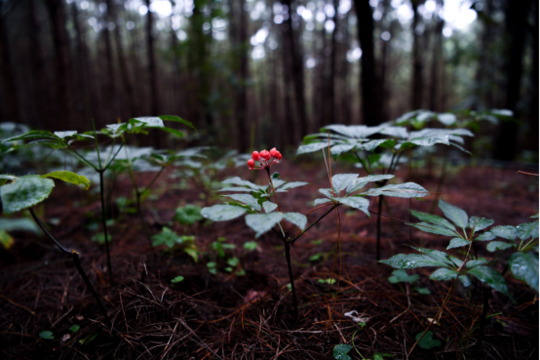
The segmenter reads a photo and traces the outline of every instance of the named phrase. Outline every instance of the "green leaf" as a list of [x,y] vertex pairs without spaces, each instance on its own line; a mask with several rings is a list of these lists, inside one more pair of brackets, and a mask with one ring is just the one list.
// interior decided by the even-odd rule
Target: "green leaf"
[[469,287],[471,285],[471,281],[469,277],[466,275],[459,275],[458,278],[464,287]]
[[505,250],[512,247],[513,246],[512,244],[500,241],[493,241],[489,243],[488,243],[486,247],[487,250],[491,252],[493,252],[499,250]]
[[475,232],[478,231],[482,230],[494,224],[494,220],[473,216],[469,219],[469,223],[468,227],[471,229],[474,229]]
[[71,325],[68,329],[72,332],[74,333],[78,331],[79,329],[80,331],[80,325],[76,324],[72,324],[74,325]]
[[452,264],[451,258],[449,258],[447,254],[443,252],[436,250],[411,246],[410,247],[412,248],[427,255],[436,260],[451,266]]
[[340,202],[341,203],[351,207],[362,211],[367,214],[368,217],[370,217],[370,214],[368,209],[369,205],[369,200],[359,196],[354,196],[350,197],[340,198],[335,198],[335,200]]
[[285,192],[290,189],[306,185],[309,184],[306,182],[289,182],[279,188],[276,192]]
[[335,360],[352,360],[352,359],[348,354],[352,348],[352,346],[345,344],[339,344],[334,347],[333,352],[333,356]]
[[303,231],[307,222],[307,218],[305,215],[298,213],[292,212],[288,212],[290,213],[284,213],[283,215],[283,219],[284,219],[299,227]]
[[273,203],[269,201],[264,201],[266,202],[263,202],[262,206],[266,213],[270,213],[276,209],[277,208],[277,204]]
[[433,233],[435,234],[454,237],[460,235],[456,232],[451,230],[446,227],[443,227],[438,225],[422,222],[418,223],[406,223],[406,225],[412,226],[417,228],[425,232]]
[[165,127],[160,127],[160,130],[164,131],[173,135],[179,138],[183,138],[184,137],[184,133],[178,130],[173,128],[167,127],[163,126]]
[[232,257],[227,260],[227,264],[233,267],[236,267],[239,263],[239,259],[236,257]]
[[62,139],[73,136],[77,134],[77,131],[62,131],[60,132],[54,132],[54,135]]
[[249,194],[233,194],[229,195],[223,195],[229,197],[243,204],[247,205],[252,209],[256,211],[261,211],[261,207],[258,202],[256,198]]
[[176,232],[167,227],[163,227],[161,232],[151,237],[153,241],[151,245],[155,247],[158,246],[163,245],[163,244],[170,248],[172,248],[177,242],[180,238]]
[[496,237],[491,231],[487,231],[479,235],[474,238],[474,241],[490,241],[496,238]]
[[13,239],[6,231],[2,230],[0,230],[0,245],[2,245],[5,249],[9,249],[13,244],[14,243]]
[[538,292],[539,290],[539,262],[538,255],[532,252],[527,252],[525,253],[519,252],[512,254],[508,262],[510,268],[515,278],[523,281],[527,283],[530,287],[534,289]]
[[439,216],[413,210],[411,210],[411,213],[420,220],[424,222],[426,222],[438,225],[445,227],[455,232],[456,230],[454,226],[449,221],[444,218]]
[[458,272],[452,269],[444,268],[440,268],[431,274],[429,278],[432,280],[439,281],[444,281],[454,279],[458,276]]
[[440,267],[442,266],[445,267],[448,265],[446,263],[435,259],[427,255],[411,254],[399,254],[394,256],[389,259],[378,261],[393,267],[397,269],[410,269],[422,267],[429,267],[433,266]]
[[447,251],[449,249],[461,247],[465,246],[470,245],[470,242],[464,239],[460,238],[452,238],[450,242],[447,248],[446,247]]
[[472,268],[481,265],[487,264],[487,261],[485,260],[479,259],[481,260],[469,260],[466,265],[467,267],[468,268]]
[[171,283],[178,283],[183,281],[184,279],[184,277],[179,275],[180,276],[177,276],[172,279],[171,278]]
[[389,148],[393,148],[397,142],[393,139],[379,139],[375,140],[368,141],[358,146],[363,150],[368,151],[372,151],[374,150],[378,147]]
[[518,232],[515,226],[507,225],[505,226],[497,226],[490,229],[490,232],[497,237],[500,237],[509,240],[514,241],[518,235]]
[[241,179],[242,178],[237,177],[233,177],[222,181],[222,184],[229,184],[243,186],[247,186],[251,189],[256,190],[258,190],[266,187],[264,186],[259,186],[249,181]]
[[351,125],[331,124],[333,125],[328,125],[321,129],[322,131],[330,130],[342,135],[352,138],[357,139],[363,139],[380,132],[383,126],[376,126],[370,127],[363,125]]
[[87,191],[90,186],[90,182],[85,176],[79,175],[75,173],[67,171],[56,171],[46,174],[40,176],[43,178],[54,178],[69,183],[77,185],[83,185]]
[[442,210],[446,217],[459,227],[463,229],[467,228],[468,222],[468,217],[465,211],[457,207],[445,202],[444,200],[439,200],[439,208]]
[[165,121],[171,121],[183,124],[195,130],[197,130],[193,125],[192,123],[177,116],[171,115],[163,115],[159,116],[159,118]]
[[498,272],[494,269],[486,266],[477,266],[471,269],[468,269],[467,273],[475,276],[479,280],[486,283],[494,289],[504,294],[514,301],[511,295],[509,294],[507,285],[505,280],[503,276]]
[[34,221],[28,218],[0,218],[0,231],[5,231],[9,232],[16,231],[23,231],[32,232],[37,235],[41,234],[41,231]]
[[415,281],[419,278],[419,274],[412,275],[408,275],[406,271],[401,269],[399,270],[395,270],[392,272],[392,276],[388,277],[389,282],[393,284],[401,282],[407,282],[411,283]]
[[391,184],[378,188],[373,188],[361,194],[372,196],[377,196],[381,195],[395,197],[406,198],[410,198],[423,197],[429,194],[427,190],[421,186],[415,183],[411,182],[405,182],[407,183],[395,184]]
[[50,331],[44,331],[39,333],[39,337],[46,340],[53,340],[55,339],[54,334]]
[[[419,346],[424,349],[430,349],[441,345],[441,343],[439,340],[433,339],[433,332],[429,331],[427,331],[420,341],[418,343]],[[415,340],[418,341],[422,335],[423,333],[424,332],[421,332],[416,336]]]
[[0,197],[2,201],[4,214],[10,214],[35,205],[46,199],[50,194],[54,186],[54,182],[52,180],[42,178],[36,175],[28,175],[17,178],[14,182],[1,186],[0,189]]
[[131,124],[131,120],[135,120],[144,124],[145,127],[157,128],[161,128],[165,126],[164,125],[163,120],[158,117],[136,117],[138,118],[129,119]]
[[256,232],[256,237],[258,237],[264,233],[272,229],[272,227],[280,222],[283,218],[283,214],[280,212],[275,212],[268,214],[249,214],[245,217],[247,225]]
[[337,195],[339,195],[340,191],[345,190],[354,180],[358,178],[358,174],[337,174],[332,177],[332,184],[333,188]]
[[336,155],[340,155],[340,154],[351,150],[355,148],[358,145],[352,144],[354,145],[348,144],[338,144],[340,145],[335,145],[331,147],[331,154]]
[[192,248],[188,247],[189,248],[184,248],[184,252],[188,255],[193,258],[193,259],[196,263],[198,262],[198,258],[199,252],[196,248]]
[[[316,143],[311,143],[306,145],[302,145],[298,147],[297,151],[296,156],[306,153],[314,152],[328,147],[328,142],[314,142]],[[330,145],[332,145],[336,142],[330,140]]]
[[205,218],[209,219],[213,221],[226,221],[231,220],[238,217],[243,215],[247,210],[239,206],[227,205],[215,205],[211,207],[206,207],[201,210],[201,215]]
[[201,212],[201,207],[194,205],[187,205],[183,207],[178,207],[175,212],[174,220],[178,222],[183,225],[191,225],[203,219]]
[[416,288],[416,290],[419,294],[426,295],[430,295],[431,293],[429,289],[427,288]]
[[252,251],[256,249],[258,245],[256,241],[248,241],[243,244],[243,248],[249,251]]
[[535,222],[521,224],[517,226],[518,235],[520,239],[525,240],[531,239],[529,238],[535,239],[539,237],[539,221],[533,221]]

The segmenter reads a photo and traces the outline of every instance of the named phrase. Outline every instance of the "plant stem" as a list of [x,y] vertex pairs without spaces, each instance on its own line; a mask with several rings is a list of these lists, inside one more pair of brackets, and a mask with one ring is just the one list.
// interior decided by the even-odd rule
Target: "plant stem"
[[379,261],[380,259],[380,247],[381,227],[381,216],[383,199],[383,195],[379,195],[378,209],[377,222],[377,231],[376,252],[376,260]]
[[79,253],[73,249],[71,252],[62,246],[48,231],[36,215],[32,208],[28,208],[34,220],[37,224],[42,230],[55,244],[64,254],[68,255],[72,258],[73,262],[79,273],[88,287],[91,291],[100,309],[108,324],[112,326],[112,323],[103,304],[100,299],[99,296],[94,288],[91,283],[80,263],[79,258]]
[[325,217],[333,210],[338,206],[342,204],[338,204],[333,206],[327,211],[327,212],[320,217],[314,222],[310,225],[304,230],[294,237],[294,239],[290,240],[290,244],[292,244],[306,232],[312,227]]
[[[277,208],[278,211],[281,212],[276,192],[274,188],[273,182],[271,177],[269,167],[266,167],[266,169],[269,180],[272,190],[273,195],[276,202]],[[282,233],[284,241],[288,241],[286,237],[283,224],[283,220],[281,220],[278,224]]]
[[110,282],[113,283],[113,276],[110,258],[109,244],[107,228],[106,221],[106,209],[104,199],[104,181],[103,177],[104,169],[101,169],[98,171],[100,179],[100,194],[102,213],[102,224],[104,233],[106,249],[107,256],[108,270],[109,274]]
[[289,274],[291,287],[293,295],[294,306],[295,312],[294,316],[295,322],[297,321],[298,317],[298,310],[297,299],[294,281],[292,270],[290,255],[290,245],[288,241],[284,238],[285,249],[285,253],[288,267]]

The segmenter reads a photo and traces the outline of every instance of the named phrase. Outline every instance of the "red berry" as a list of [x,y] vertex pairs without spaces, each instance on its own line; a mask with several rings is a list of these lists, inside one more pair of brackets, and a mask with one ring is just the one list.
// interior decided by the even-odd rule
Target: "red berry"
[[265,159],[268,160],[269,160],[271,156],[269,152],[267,150],[263,150],[260,152],[260,156]]
[[247,162],[248,167],[249,169],[253,169],[255,165],[255,161],[253,159],[249,159]]
[[276,153],[278,152],[275,147],[273,148],[269,151],[269,152],[271,156],[275,158],[276,157]]
[[282,155],[278,150],[277,152],[276,150],[275,155],[273,155],[273,157],[279,160],[281,160],[282,156]]
[[252,154],[252,159],[254,160],[258,160],[260,159],[260,155],[259,152],[255,151]]

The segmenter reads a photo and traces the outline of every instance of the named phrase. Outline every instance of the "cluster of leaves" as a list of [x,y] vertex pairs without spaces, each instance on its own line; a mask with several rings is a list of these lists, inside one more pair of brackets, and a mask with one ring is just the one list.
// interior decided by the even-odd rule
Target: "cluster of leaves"
[[465,257],[461,259],[441,251],[412,247],[423,254],[399,254],[381,262],[398,269],[410,269],[422,267],[440,267],[429,276],[433,280],[450,280],[457,279],[466,287],[471,285],[471,276],[513,299],[509,292],[505,279],[498,271],[493,268],[495,262],[470,256],[471,251],[478,242],[484,242],[502,238],[512,242],[493,241],[486,246],[489,251],[504,250],[512,248],[516,251],[510,256],[509,267],[515,277],[526,282],[532,288],[538,291],[538,220],[517,227],[509,226],[499,226],[486,230],[490,226],[494,224],[493,220],[473,216],[469,218],[464,210],[440,200],[439,207],[447,218],[420,212],[412,211],[413,215],[423,221],[419,223],[408,224],[426,232],[452,237],[447,249],[458,248],[468,246]]

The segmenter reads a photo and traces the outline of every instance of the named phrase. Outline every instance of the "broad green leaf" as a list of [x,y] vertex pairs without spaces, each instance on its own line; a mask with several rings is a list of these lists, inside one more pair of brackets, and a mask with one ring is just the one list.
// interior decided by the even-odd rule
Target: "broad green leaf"
[[320,199],[316,199],[314,202],[315,205],[318,205],[326,203],[333,201],[332,200],[328,198],[318,198]]
[[179,224],[186,225],[191,225],[203,219],[201,215],[201,207],[194,205],[187,205],[183,207],[178,207],[175,212],[174,220],[178,221]]
[[39,333],[39,337],[46,340],[54,340],[55,338],[53,332],[49,331],[44,331]]
[[407,183],[395,184],[391,184],[378,188],[373,188],[361,194],[372,196],[377,196],[381,195],[395,197],[406,198],[410,198],[423,197],[429,194],[427,190],[421,186],[415,183],[411,182],[405,182]]
[[487,262],[486,260],[479,259],[481,260],[469,260],[466,265],[468,269],[469,268],[472,268],[480,265],[484,265],[488,263]]
[[175,244],[177,244],[179,239],[180,239],[177,233],[173,230],[167,227],[163,227],[161,232],[151,237],[152,241],[152,246],[156,247],[165,244],[168,248],[172,248]]
[[258,190],[265,187],[266,186],[259,186],[251,182],[246,180],[242,180],[241,178],[237,177],[233,177],[222,181],[222,184],[230,184],[242,186],[247,186],[252,189],[257,190]]
[[392,179],[393,177],[394,179],[395,175],[389,174],[384,174],[380,175],[370,175],[363,177],[359,178],[359,180],[369,182],[375,182]]
[[487,231],[479,235],[474,238],[474,241],[490,241],[496,238],[496,237],[491,231]]
[[358,174],[337,174],[332,177],[332,184],[333,188],[337,195],[339,195],[340,191],[345,190],[354,180],[358,178]]
[[264,209],[265,213],[270,213],[274,211],[277,207],[277,204],[274,203],[269,201],[264,201],[266,202],[263,202],[262,206]]
[[404,270],[398,269],[400,270],[395,270],[392,272],[392,276],[388,277],[389,282],[393,284],[401,282],[407,282],[411,283],[415,281],[419,278],[419,274],[412,275],[408,275],[406,271]]
[[256,237],[258,237],[264,233],[272,229],[273,226],[277,224],[282,220],[284,216],[281,212],[275,212],[268,214],[249,214],[245,217],[247,225],[256,232]]
[[[306,153],[314,152],[328,147],[328,142],[315,142],[317,143],[313,143],[305,145],[301,145],[297,150],[296,156]],[[332,145],[336,142],[330,140],[330,145]]]
[[500,241],[493,241],[489,243],[488,243],[486,247],[487,250],[491,252],[493,252],[499,250],[505,250],[512,247],[513,246],[512,244]]
[[13,182],[0,187],[0,197],[2,201],[3,210],[5,214],[10,214],[35,205],[46,199],[50,194],[54,186],[54,182],[50,179],[44,179],[37,175],[29,175],[16,178],[18,179]]
[[55,135],[60,138],[63,139],[67,137],[70,137],[77,134],[77,131],[63,131],[59,132],[54,132],[54,136]]
[[173,128],[167,127],[163,126],[165,127],[160,127],[160,130],[164,131],[173,135],[179,138],[183,138],[184,137],[184,133],[183,132]]
[[448,135],[437,137],[419,137],[415,139],[411,139],[407,141],[405,141],[398,145],[398,150],[404,150],[418,146],[432,146],[438,144],[450,145],[450,140]]
[[453,125],[457,120],[457,118],[455,114],[449,113],[442,113],[444,114],[439,114],[437,115],[437,119],[442,123],[447,126]]
[[447,248],[446,247],[447,251],[449,249],[461,247],[465,246],[470,245],[470,242],[464,239],[460,238],[452,238],[450,242]]
[[370,214],[368,209],[370,201],[360,196],[352,196],[350,197],[340,198],[334,198],[341,203],[356,209],[363,211],[370,218]]
[[219,190],[217,191],[222,192],[229,192],[227,191],[236,192],[252,192],[257,191],[251,188],[243,187],[226,187]]
[[445,227],[453,231],[456,231],[455,227],[449,221],[444,218],[439,216],[413,210],[411,210],[411,213],[416,217],[422,221]]
[[256,249],[258,245],[256,241],[248,241],[243,244],[243,248],[249,251],[252,251]]
[[304,215],[299,213],[293,212],[288,212],[290,213],[285,213],[283,214],[283,218],[288,221],[297,226],[302,230],[304,230],[307,222],[307,217]]
[[372,151],[376,149],[378,147],[388,148],[392,148],[396,145],[394,144],[396,143],[394,139],[379,139],[375,140],[372,140],[364,143],[358,146],[364,150],[368,151]]
[[539,236],[539,221],[533,221],[535,222],[521,224],[516,227],[517,229],[519,238],[523,240],[534,239],[538,238]]
[[507,225],[505,226],[498,226],[491,228],[493,229],[488,230],[497,237],[500,237],[509,240],[514,241],[518,235],[518,232],[515,226]]
[[339,344],[334,347],[333,352],[333,356],[335,360],[352,360],[352,359],[348,354],[352,348],[352,346],[345,344]]
[[4,143],[22,140],[29,140],[48,139],[56,141],[58,141],[57,137],[51,132],[50,131],[40,130],[33,130],[21,135],[17,135],[6,139],[4,139],[0,142]]
[[331,189],[322,188],[324,189],[319,189],[318,191],[329,198],[333,199],[334,197],[334,196]]
[[171,278],[171,283],[178,283],[183,281],[184,279],[184,277],[179,275],[180,276],[177,276],[172,279]]
[[445,252],[440,251],[431,249],[423,248],[413,246],[409,246],[412,248],[429,256],[436,260],[446,264],[448,265],[452,265],[452,261],[451,260]]
[[494,224],[494,220],[473,216],[469,219],[469,223],[468,228],[473,229],[476,231],[480,231]]
[[423,337],[420,339],[421,336],[422,336],[423,332],[421,332],[417,335],[415,339],[416,341],[420,340],[418,343],[419,346],[424,349],[430,349],[441,345],[441,343],[439,340],[433,339],[433,332],[429,331],[427,331]]
[[464,287],[469,287],[472,283],[470,279],[467,275],[459,275],[458,278]]
[[438,260],[434,259],[428,255],[412,254],[399,254],[394,256],[389,259],[378,261],[397,269],[410,269],[422,267],[429,267],[433,266],[440,267],[442,266],[446,268],[447,264]]
[[336,155],[338,155],[344,152],[350,151],[350,150],[354,149],[356,145],[346,144],[339,144],[331,147],[331,154]]
[[223,195],[229,197],[243,204],[245,204],[252,208],[252,209],[257,211],[261,211],[261,207],[257,200],[252,195],[248,194],[232,194],[228,195]]
[[68,329],[72,332],[74,333],[78,331],[79,329],[80,331],[80,325],[76,324],[72,324],[74,325],[71,325]]
[[380,132],[381,134],[405,139],[408,138],[409,134],[406,128],[399,126],[385,126]]
[[534,289],[538,292],[539,290],[539,260],[538,255],[532,252],[527,252],[525,253],[519,252],[512,254],[508,262],[510,268],[515,278],[523,281],[527,283],[530,287]]
[[306,182],[289,182],[279,188],[276,192],[285,192],[289,189],[290,189],[306,185],[309,184]]
[[457,207],[445,202],[444,200],[439,200],[439,208],[442,210],[446,217],[459,227],[463,229],[467,228],[468,222],[468,217],[465,211]]
[[0,230],[0,245],[4,246],[3,247],[3,248],[8,249],[12,246],[14,242],[12,237],[5,231],[4,230]]
[[164,124],[162,120],[158,117],[138,117],[132,119],[142,123],[147,127],[155,127],[160,128],[164,127]]
[[458,272],[452,269],[444,268],[440,268],[431,274],[429,278],[432,280],[439,281],[444,281],[454,279],[458,276]]
[[501,274],[494,269],[486,266],[477,266],[471,269],[468,269],[467,273],[475,276],[479,280],[486,283],[494,289],[504,294],[514,301],[513,297],[512,297],[508,291],[508,287],[504,278]]
[[192,123],[177,116],[171,115],[163,115],[159,116],[160,119],[166,121],[171,121],[183,124],[195,130],[197,130],[193,125]]
[[16,231],[25,231],[32,232],[36,234],[41,234],[41,230],[32,219],[28,218],[0,218],[0,230],[9,232]]
[[445,227],[433,224],[422,222],[418,223],[406,223],[406,225],[412,226],[417,228],[425,232],[427,232],[446,236],[450,236],[454,237],[458,235],[460,235],[459,234]]
[[227,205],[215,205],[211,207],[206,207],[201,210],[201,215],[204,217],[213,221],[226,221],[231,220],[238,217],[243,215],[247,210],[239,206]]
[[75,173],[67,171],[56,171],[46,174],[40,176],[43,178],[54,178],[69,183],[77,185],[83,185],[87,190],[90,186],[90,182],[85,176],[79,175]]
[[351,138],[360,139],[366,138],[370,136],[379,132],[384,127],[380,126],[370,127],[363,125],[349,125],[334,124],[323,127],[322,130],[330,130],[342,135],[344,135]]

